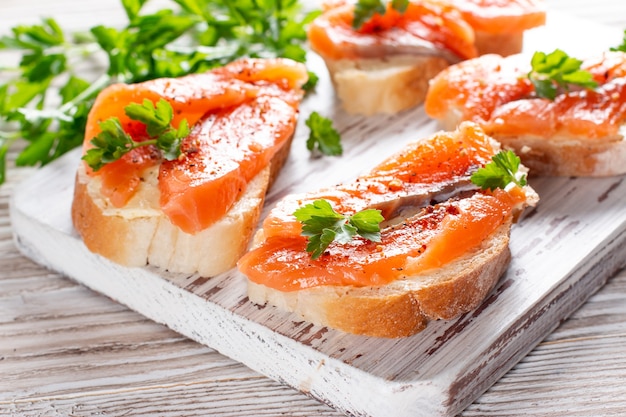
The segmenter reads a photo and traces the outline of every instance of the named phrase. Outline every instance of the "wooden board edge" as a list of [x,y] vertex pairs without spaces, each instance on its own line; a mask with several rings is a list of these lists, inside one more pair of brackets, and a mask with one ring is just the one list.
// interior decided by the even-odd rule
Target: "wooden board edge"
[[[578,268],[558,286],[536,303],[534,307],[516,321],[487,351],[487,357],[468,372],[457,377],[448,394],[450,403],[445,405],[447,410],[453,411],[449,416],[454,416],[468,406],[518,363],[548,335],[570,316],[594,294],[604,286],[609,279],[626,266],[626,223],[621,228],[605,239],[603,246],[597,248],[596,252],[581,261]],[[489,359],[496,354],[504,359],[500,367],[490,366]],[[510,339],[527,337],[525,343],[511,343]],[[516,349],[522,345],[525,349]],[[470,380],[474,381],[472,386]],[[480,381],[477,385],[476,380]]]
[[[124,268],[88,251],[78,236],[69,236],[43,221],[31,218],[13,199],[10,206],[15,244],[21,253],[50,269],[60,273],[96,292],[103,294],[156,322],[163,324],[175,331],[199,343],[208,346],[266,376],[318,400],[350,416],[372,417],[399,416],[415,416],[414,411],[419,409],[423,416],[450,415],[446,405],[445,387],[429,381],[414,383],[391,382],[367,373],[271,330],[263,325],[239,316],[177,286],[146,268]],[[145,297],[133,297],[140,291]],[[291,372],[280,372],[286,368]],[[19,199],[20,189],[15,198]]]

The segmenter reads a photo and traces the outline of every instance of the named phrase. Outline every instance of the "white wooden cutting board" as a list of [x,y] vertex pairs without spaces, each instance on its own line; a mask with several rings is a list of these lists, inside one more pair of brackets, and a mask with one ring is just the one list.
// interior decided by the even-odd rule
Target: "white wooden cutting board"
[[[353,416],[454,416],[492,384],[608,279],[624,262],[626,255],[626,182],[624,177],[597,179],[532,179],[531,184],[539,193],[542,201],[512,231],[511,246],[513,259],[508,270],[482,305],[475,311],[449,322],[433,322],[421,333],[405,339],[389,340],[350,335],[305,323],[297,317],[272,308],[252,305],[245,295],[245,278],[235,270],[214,278],[169,274],[150,268],[122,268],[88,251],[72,228],[70,216],[74,174],[80,155],[76,151],[42,169],[15,191],[10,209],[16,244],[27,256],[125,305],[276,380],[293,387]],[[344,157],[311,159],[305,147],[307,128],[301,125],[288,162],[269,195],[264,215],[277,199],[288,193],[311,190],[351,179],[412,141],[438,129],[420,108],[395,116],[361,117],[345,115],[334,101],[331,85],[319,59],[314,56],[310,59],[322,77],[317,93],[304,101],[303,120],[312,109],[333,118],[343,137]],[[561,17],[549,19],[548,27],[534,32],[527,39],[527,49],[549,51],[559,46],[574,54],[591,54],[621,41],[621,30],[604,28]],[[593,33],[594,43],[586,42],[579,28],[584,23],[586,34]]]

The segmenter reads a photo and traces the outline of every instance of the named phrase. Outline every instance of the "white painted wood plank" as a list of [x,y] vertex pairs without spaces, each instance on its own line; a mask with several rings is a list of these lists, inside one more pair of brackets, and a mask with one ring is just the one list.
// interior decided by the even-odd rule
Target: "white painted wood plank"
[[[541,205],[514,228],[511,247],[514,258],[508,272],[484,306],[452,323],[435,323],[415,337],[402,340],[369,339],[315,327],[270,307],[260,309],[250,304],[245,297],[245,279],[235,270],[213,279],[162,274],[153,269],[123,269],[87,252],[73,231],[69,217],[73,176],[79,157],[74,154],[38,173],[15,194],[12,220],[19,247],[34,258],[152,318],[267,375],[351,413],[361,415],[450,415],[462,409],[516,362],[617,270],[626,255],[623,243],[626,224],[626,185],[621,178],[595,179],[542,179],[532,182],[542,197]],[[339,111],[333,113],[344,138],[346,152],[339,163],[331,158],[311,160],[304,146],[303,129],[297,135],[292,154],[268,198],[266,212],[279,196],[347,180],[403,146],[406,142],[434,131],[437,127],[418,109],[395,116],[351,117]],[[322,80],[319,93],[306,102],[305,109],[335,109],[328,78]],[[381,391],[381,397],[371,400],[370,389]],[[362,390],[354,388],[356,381],[368,381]],[[473,346],[473,351],[459,356],[465,346]]]

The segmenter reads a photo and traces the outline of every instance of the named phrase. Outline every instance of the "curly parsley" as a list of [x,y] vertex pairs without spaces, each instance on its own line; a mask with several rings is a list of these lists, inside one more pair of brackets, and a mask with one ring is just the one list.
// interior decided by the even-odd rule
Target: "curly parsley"
[[168,160],[176,159],[180,154],[180,141],[189,134],[189,127],[186,120],[182,120],[177,129],[171,125],[173,117],[173,110],[170,103],[161,98],[156,105],[146,98],[142,104],[132,103],[125,107],[125,112],[130,119],[145,123],[148,139],[140,141],[135,141],[124,131],[118,118],[110,118],[100,123],[101,132],[90,141],[94,147],[88,150],[82,159],[95,171],[99,170],[103,166],[119,159],[125,154],[139,147],[153,145],[162,152],[164,158]]
[[368,209],[358,212],[351,216],[346,216],[335,211],[327,200],[319,199],[298,209],[293,213],[297,220],[303,224],[302,235],[308,237],[308,243],[306,249],[311,255],[312,260],[319,258],[333,241],[344,244],[349,242],[357,235],[374,242],[380,242],[380,224],[384,219],[379,210]]
[[310,128],[309,136],[306,143],[308,150],[312,152],[319,152],[325,155],[332,156],[338,156],[343,154],[343,148],[341,144],[341,138],[339,134],[332,124],[331,120],[322,116],[316,112],[312,112],[309,116],[305,123]]
[[519,171],[520,163],[520,159],[512,150],[502,151],[492,157],[492,161],[474,173],[471,177],[471,181],[485,190],[488,189],[505,188],[508,184],[513,183],[521,187],[527,185],[526,174]]
[[593,89],[598,86],[594,80],[592,74],[587,71],[580,69],[582,61],[569,56],[562,50],[557,49],[549,54],[542,52],[535,52],[531,60],[532,70],[528,73],[528,77],[534,85],[536,93],[539,97],[547,98],[553,100],[556,96],[559,90],[569,91],[572,86],[576,86]]

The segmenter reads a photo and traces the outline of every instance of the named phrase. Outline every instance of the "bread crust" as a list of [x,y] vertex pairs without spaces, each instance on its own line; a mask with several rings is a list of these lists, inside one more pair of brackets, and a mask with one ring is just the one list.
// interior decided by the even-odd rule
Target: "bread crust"
[[196,273],[209,278],[231,269],[246,250],[252,235],[257,226],[267,191],[278,175],[288,156],[293,134],[273,157],[271,163],[256,176],[248,185],[245,192],[223,218],[208,228],[192,235],[184,232],[170,222],[169,218],[162,212],[158,203],[157,173],[158,167],[149,168],[144,174],[144,179],[138,192],[124,208],[115,208],[100,193],[100,181],[98,176],[88,176],[82,161],[77,171],[71,213],[74,227],[89,250],[124,266],[139,267],[150,265],[176,273]]
[[203,276],[213,276],[232,268],[241,255],[245,252],[249,240],[258,222],[269,180],[270,169],[268,166],[249,184],[244,194],[222,219],[203,231],[193,235],[184,232],[170,222],[169,218],[157,207],[149,207],[136,214],[125,214],[123,210],[113,210],[107,207],[105,200],[93,190],[98,186],[89,187],[89,182],[94,180],[86,176],[83,169],[77,174],[72,211],[72,218],[75,228],[90,251],[97,253],[119,264],[130,267],[142,267],[149,264],[171,272],[184,273],[198,273]]
[[437,56],[419,56],[398,55],[385,58],[341,59],[324,59],[334,86],[336,94],[345,110],[352,114],[372,115],[376,113],[393,114],[417,106],[424,101],[428,87],[429,80],[450,64],[445,58]]
[[376,337],[395,338],[410,336],[423,330],[430,320],[444,319],[449,320],[478,307],[495,285],[508,266],[510,259],[510,253],[508,245],[511,220],[502,225],[478,248],[440,269],[426,271],[416,276],[402,278],[382,287],[321,286],[290,292],[282,292],[248,280],[248,296],[251,301],[260,305],[269,304],[294,313],[303,319],[318,325],[331,327],[345,332]]

